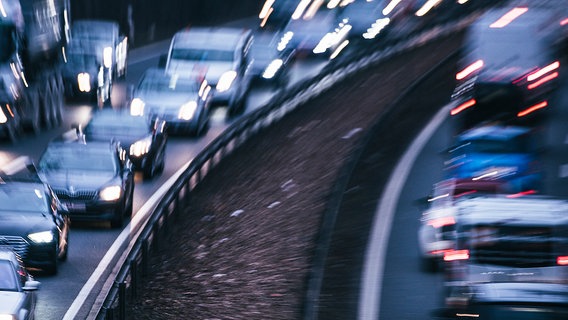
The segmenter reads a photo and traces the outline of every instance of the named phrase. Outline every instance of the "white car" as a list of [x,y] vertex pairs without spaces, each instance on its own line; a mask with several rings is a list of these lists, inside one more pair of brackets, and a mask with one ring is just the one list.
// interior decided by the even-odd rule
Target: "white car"
[[418,232],[418,236],[422,267],[426,271],[436,271],[442,258],[446,252],[454,247],[455,203],[460,200],[482,195],[502,193],[504,186],[502,182],[494,180],[455,179],[453,178],[444,180],[434,184],[432,193],[427,199],[427,208],[423,212],[420,219],[420,226]]
[[18,319],[22,320],[29,319],[34,319],[34,315],[37,297],[35,292],[39,287],[40,283],[34,280],[24,267],[22,260],[10,249],[4,248],[0,248],[0,319]]

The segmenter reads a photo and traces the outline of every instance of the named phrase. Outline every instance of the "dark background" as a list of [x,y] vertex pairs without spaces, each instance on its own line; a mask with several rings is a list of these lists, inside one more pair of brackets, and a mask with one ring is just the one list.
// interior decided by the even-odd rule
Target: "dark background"
[[[122,33],[130,36],[130,45],[135,47],[151,42],[170,38],[177,30],[194,25],[217,25],[230,21],[244,18],[257,16],[265,0],[88,0],[73,0],[71,4],[71,20],[78,19],[103,19],[114,20],[120,23]],[[128,20],[128,11],[129,4],[132,8],[132,23],[135,30],[130,30]]]

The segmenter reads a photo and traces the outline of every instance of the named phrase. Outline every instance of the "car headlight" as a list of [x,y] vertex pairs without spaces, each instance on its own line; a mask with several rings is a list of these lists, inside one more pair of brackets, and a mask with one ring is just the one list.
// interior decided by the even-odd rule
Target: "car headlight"
[[129,151],[131,156],[139,157],[148,153],[152,142],[151,137],[149,137],[142,140],[140,140],[134,143],[130,146]]
[[17,319],[15,315],[9,314],[0,314],[0,320],[15,320]]
[[105,68],[111,68],[112,64],[112,59],[113,51],[112,47],[105,47],[103,50],[103,61]]
[[278,71],[282,66],[283,64],[283,60],[281,59],[275,59],[269,64],[265,70],[262,75],[263,78],[268,79],[272,79]]
[[130,111],[131,115],[136,116],[140,116],[144,115],[145,102],[142,99],[138,98],[134,98],[131,103],[130,107]]
[[[38,243],[49,243],[53,241],[54,240],[54,236],[52,232],[50,231],[46,231],[42,232],[34,233],[28,235],[28,236],[33,242]],[[0,320],[2,319],[1,317]]]
[[196,101],[189,101],[181,106],[178,114],[178,118],[184,120],[191,120],[193,117],[195,113],[197,108],[197,104]]
[[216,89],[219,92],[223,92],[229,90],[231,86],[237,75],[236,71],[231,70],[226,72],[222,74],[217,84]]
[[113,201],[119,199],[121,195],[121,187],[119,186],[113,185],[115,186],[110,186],[106,187],[100,191],[99,195],[101,200],[106,201]]
[[90,92],[91,90],[91,82],[89,73],[88,73],[82,72],[84,73],[79,73],[77,76],[78,87],[81,92]]

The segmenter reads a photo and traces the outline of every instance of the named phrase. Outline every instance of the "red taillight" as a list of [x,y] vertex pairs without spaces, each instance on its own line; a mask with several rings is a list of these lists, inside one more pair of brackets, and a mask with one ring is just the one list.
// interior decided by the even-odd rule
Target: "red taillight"
[[563,25],[568,25],[568,18],[561,20],[560,25],[565,26]]
[[537,193],[536,190],[527,190],[525,191],[513,194],[510,194],[505,197],[509,198],[518,198],[527,195],[535,194]]
[[517,114],[517,117],[522,117],[527,115],[537,110],[544,108],[548,105],[547,101],[542,101],[544,102],[539,103],[528,108],[522,111]]
[[465,78],[471,74],[472,73],[482,68],[484,64],[483,60],[478,60],[468,66],[461,71],[456,74],[456,78],[457,80],[461,80]]
[[558,256],[557,259],[557,264],[560,265],[568,265],[568,256]]
[[469,250],[465,249],[467,250],[457,250],[449,251],[444,253],[444,261],[466,260],[469,259]]
[[476,100],[475,99],[471,99],[463,103],[457,107],[452,109],[450,112],[450,113],[452,116],[457,114],[468,108],[469,108],[475,105],[476,104]]
[[527,87],[530,91],[531,90],[538,87],[543,84],[558,77],[559,75],[558,71],[553,73],[548,75],[535,82],[528,85]]
[[434,228],[438,228],[449,225],[453,225],[455,224],[455,220],[454,217],[450,216],[446,217],[437,218],[429,221],[428,220],[428,225],[430,225],[434,227]]

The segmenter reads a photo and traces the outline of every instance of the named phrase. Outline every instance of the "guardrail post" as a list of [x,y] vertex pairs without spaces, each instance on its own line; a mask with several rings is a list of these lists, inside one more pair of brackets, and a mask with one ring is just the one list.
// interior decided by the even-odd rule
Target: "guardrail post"
[[126,318],[126,286],[125,282],[120,282],[119,284],[118,282],[119,294],[119,319],[121,320],[125,320]]
[[131,283],[131,295],[132,299],[133,299],[137,298],[138,286],[138,264],[137,264],[135,259],[134,259],[130,261],[130,265]]

